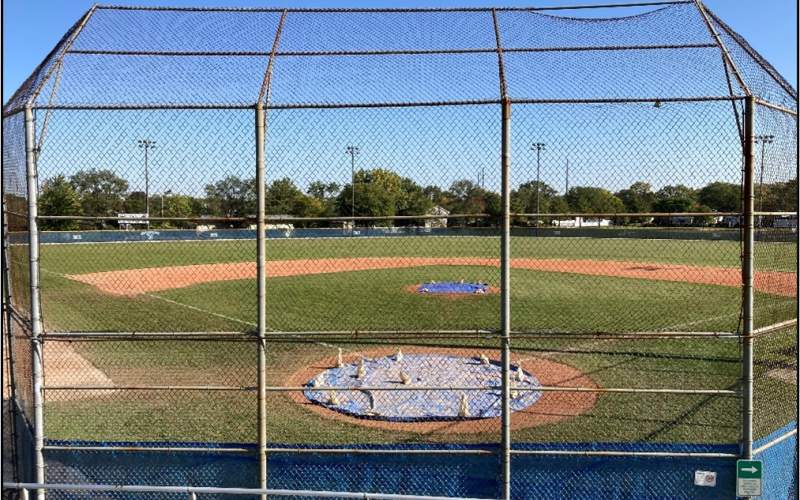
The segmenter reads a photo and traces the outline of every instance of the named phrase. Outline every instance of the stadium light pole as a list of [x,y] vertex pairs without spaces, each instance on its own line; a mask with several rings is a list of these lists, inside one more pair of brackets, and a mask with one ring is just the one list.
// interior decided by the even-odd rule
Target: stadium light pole
[[139,139],[137,142],[139,148],[144,150],[144,162],[145,184],[145,204],[147,223],[147,229],[150,230],[149,194],[149,180],[148,157],[149,150],[156,148],[156,143],[154,140],[146,139]]
[[359,147],[350,145],[346,149],[346,154],[349,154],[351,159],[351,214],[352,218],[351,223],[351,236],[354,235],[355,219],[355,158],[359,153]]
[[[760,172],[759,187],[759,211],[763,211],[763,189],[766,145],[774,142],[774,135],[765,135],[763,134],[754,136],[754,144],[761,144]],[[759,216],[758,220],[760,225],[762,216]]]
[[538,142],[531,145],[531,150],[537,151],[536,152],[536,212],[535,227],[539,227],[540,199],[540,169],[541,151],[545,149],[545,143]]

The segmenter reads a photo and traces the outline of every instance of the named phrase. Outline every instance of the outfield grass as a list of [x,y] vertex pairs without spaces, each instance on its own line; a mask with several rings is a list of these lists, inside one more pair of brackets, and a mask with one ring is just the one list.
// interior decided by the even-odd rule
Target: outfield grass
[[[256,318],[255,280],[208,283],[131,298],[106,295],[90,286],[64,278],[63,274],[177,265],[249,261],[256,257],[253,241],[223,241],[42,246],[43,307],[47,329],[69,331],[251,331]],[[428,280],[462,279],[499,282],[497,268],[442,266],[436,267],[364,271],[267,279],[268,326],[273,330],[492,329],[499,325],[499,296],[479,296],[454,299],[410,294],[403,287]],[[621,332],[647,330],[736,331],[741,291],[733,287],[521,270],[512,271],[512,325],[515,330],[580,332],[593,331]],[[98,393],[87,399],[47,401],[47,438],[59,439],[142,440],[254,442],[255,400],[254,392],[136,391],[121,393]],[[516,338],[511,346],[519,356],[544,356],[579,368],[604,387],[736,389],[739,378],[739,346],[735,340],[645,340],[548,339]],[[521,441],[612,441],[732,443],[738,441],[739,398],[730,397],[603,394],[590,413],[567,421],[514,432],[514,439]],[[255,385],[255,345],[229,342],[83,341],[71,345],[118,385]],[[512,238],[514,257],[620,260],[732,267],[739,264],[739,244],[725,241],[622,240],[565,238]],[[498,239],[486,237],[396,237],[363,239],[273,240],[268,242],[268,259],[398,256],[497,256]],[[500,438],[494,432],[474,435],[426,435],[370,429],[313,415],[281,394],[270,394],[270,440],[283,443],[345,444],[432,441],[493,442]],[[281,385],[287,375],[319,359],[335,355],[335,345],[349,351],[369,349],[378,341],[358,337],[335,340],[330,347],[313,343],[269,342],[269,383]],[[796,317],[795,299],[757,292],[757,326]],[[759,258],[774,270],[794,271],[793,244],[759,244]],[[766,375],[760,383],[763,406],[777,405],[786,396],[788,384]],[[497,339],[442,340],[418,339],[392,342],[498,348]],[[767,432],[783,424],[794,415],[784,408],[758,429]],[[781,332],[776,348],[764,351],[775,357],[794,345],[791,335]]]
[[[68,244],[43,246],[41,254],[42,267],[58,273],[75,274],[122,269],[195,264],[253,261],[256,257],[255,240],[228,240],[224,241],[184,241],[123,243],[117,244]],[[549,258],[609,260],[701,265],[734,268],[740,266],[740,244],[734,241],[591,238],[548,238],[514,237],[512,241],[512,256],[516,258]],[[323,239],[268,239],[266,252],[268,260],[403,256],[454,257],[499,257],[499,237],[441,237],[425,236],[419,237],[335,238]],[[757,243],[756,248],[756,265],[773,270],[795,271],[796,244],[791,243]]]

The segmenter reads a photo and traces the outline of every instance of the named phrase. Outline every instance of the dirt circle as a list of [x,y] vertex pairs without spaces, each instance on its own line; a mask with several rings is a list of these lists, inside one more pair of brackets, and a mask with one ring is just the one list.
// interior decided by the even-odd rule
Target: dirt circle
[[[305,396],[303,391],[290,391],[285,396],[309,411],[324,417],[366,427],[397,431],[423,433],[460,434],[494,432],[500,431],[501,417],[455,421],[394,422],[353,417],[311,402]],[[597,401],[596,392],[543,391],[540,400],[523,410],[513,412],[511,416],[511,428],[515,430],[560,422],[580,415],[590,410]],[[594,388],[599,387],[593,380],[579,370],[569,365],[535,357],[523,358],[512,354],[511,363],[518,365],[537,378],[542,386],[552,386]],[[303,386],[320,372],[336,365],[338,356],[332,356],[313,363],[291,374],[284,383],[288,387]],[[403,351],[408,353],[423,354],[431,353],[456,356],[472,357],[482,353],[494,360],[500,359],[500,352],[485,350],[402,346]],[[372,357],[388,356],[396,353],[397,348],[385,347],[343,355],[343,362],[348,363],[356,362],[361,356]]]

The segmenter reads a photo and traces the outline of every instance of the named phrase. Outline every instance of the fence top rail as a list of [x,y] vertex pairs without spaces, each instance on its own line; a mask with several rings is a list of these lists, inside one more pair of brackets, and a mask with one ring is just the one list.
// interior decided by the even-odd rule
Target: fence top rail
[[477,498],[407,495],[376,493],[345,492],[305,490],[241,488],[200,487],[188,486],[163,486],[88,484],[42,483],[23,483],[3,482],[3,488],[21,490],[85,491],[102,492],[115,492],[209,494],[238,495],[266,495],[286,497],[304,497],[337,498],[380,500],[486,500]]
[[[95,8],[107,10],[179,11],[198,12],[239,12],[248,13],[268,12],[279,13],[285,11],[292,13],[430,13],[453,12],[491,12],[493,7],[457,7],[443,8],[439,7],[417,8],[294,8],[266,7],[215,7],[120,5],[110,4],[99,4]],[[581,4],[554,6],[500,7],[493,10],[507,12],[546,11],[599,9],[612,8],[654,7],[693,3],[693,0],[668,0],[664,1],[630,2],[599,4]]]
[[[267,222],[338,221],[399,220],[448,219],[480,218],[495,217],[491,214],[485,213],[460,213],[458,214],[431,214],[376,216],[344,216],[322,217],[270,216],[266,217]],[[545,213],[511,212],[509,216],[516,217],[626,217],[669,217],[692,216],[742,216],[742,212],[592,212],[551,212]],[[255,216],[235,217],[165,217],[151,216],[136,220],[165,221],[211,222],[238,222],[255,221]],[[114,221],[127,222],[129,218],[122,216],[90,216],[68,215],[37,215],[37,220],[76,220],[99,221]],[[790,217],[797,216],[798,212],[790,211],[758,211],[753,215]],[[25,213],[8,212],[12,215],[28,217]]]
[[[191,102],[163,103],[159,102],[143,103],[119,102],[98,104],[86,103],[43,104],[31,105],[32,110],[113,111],[180,110],[254,110],[257,103],[243,103],[231,102],[225,103]],[[496,99],[462,99],[427,101],[338,102],[303,102],[273,103],[262,106],[267,110],[348,109],[381,108],[409,108],[459,106],[502,105],[502,99]],[[612,98],[543,98],[531,99],[508,97],[507,101],[513,104],[543,104],[569,104],[631,104],[683,102],[737,101],[745,99],[744,95],[698,95],[682,97],[655,97],[651,96]],[[17,110],[7,110],[3,116],[12,114]]]
[[[274,53],[267,51],[175,51],[139,50],[71,49],[65,52],[68,54],[83,55],[113,56],[200,57],[263,57],[267,56],[282,57],[328,57],[353,56],[421,55],[443,55],[496,53],[498,49],[487,47],[475,47],[471,48],[437,49],[368,50],[327,50],[305,51],[278,51]],[[715,44],[701,43],[689,44],[654,44],[632,45],[562,46],[524,47],[503,48],[504,52],[524,53],[533,52],[607,51],[642,50],[662,50],[696,48],[715,48]]]

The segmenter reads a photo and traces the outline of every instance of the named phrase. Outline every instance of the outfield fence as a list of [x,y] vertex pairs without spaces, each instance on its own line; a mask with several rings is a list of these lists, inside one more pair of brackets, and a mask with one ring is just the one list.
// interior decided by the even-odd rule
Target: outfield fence
[[793,498],[797,492],[797,92],[733,30],[697,1],[662,1],[610,6],[435,9],[307,9],[92,6],[3,107],[3,233],[4,421],[11,435],[3,494],[58,498],[225,498],[231,495],[318,498],[732,498],[736,493],[736,459],[762,459],[764,498]]

